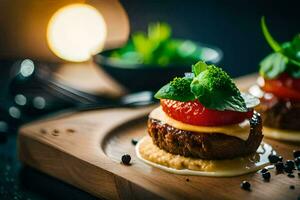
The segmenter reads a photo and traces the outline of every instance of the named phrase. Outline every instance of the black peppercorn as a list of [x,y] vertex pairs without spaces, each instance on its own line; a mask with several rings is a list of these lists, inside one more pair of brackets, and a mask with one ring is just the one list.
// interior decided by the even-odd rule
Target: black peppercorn
[[294,161],[292,160],[287,160],[285,164],[286,166],[292,169],[294,169],[295,165]]
[[284,171],[287,173],[292,173],[293,172],[293,168],[290,167],[285,164],[284,167]]
[[300,150],[293,150],[293,154],[294,158],[300,157]]
[[279,157],[276,155],[272,155],[272,154],[268,156],[268,158],[271,164],[272,163],[273,164],[278,162],[279,161]]
[[295,189],[295,186],[294,185],[290,185],[289,189],[290,188],[291,189]]
[[283,161],[283,157],[282,156],[278,156],[279,160],[279,162],[282,162]]
[[131,156],[127,154],[126,154],[124,155],[123,155],[121,159],[123,164],[128,165],[129,165],[131,160]]
[[284,168],[284,164],[281,162],[276,163],[275,165],[277,172],[283,172]]
[[240,185],[241,188],[245,190],[250,190],[251,186],[251,184],[247,181],[243,181]]
[[138,143],[138,140],[134,139],[132,139],[131,142],[134,146],[135,145]]
[[262,176],[265,181],[269,181],[271,177],[271,176],[270,172],[264,172],[266,173],[262,173]]
[[189,179],[187,177],[186,181],[189,182]]
[[268,172],[268,169],[264,168],[259,172],[264,173]]

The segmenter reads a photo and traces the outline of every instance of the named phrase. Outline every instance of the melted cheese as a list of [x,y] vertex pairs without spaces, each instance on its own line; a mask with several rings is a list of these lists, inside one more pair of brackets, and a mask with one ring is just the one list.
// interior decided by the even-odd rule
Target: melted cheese
[[265,136],[271,138],[280,140],[296,142],[300,142],[300,131],[284,130],[280,129],[276,129],[267,127],[263,127],[264,133]]
[[231,136],[237,137],[243,140],[247,140],[249,136],[250,132],[250,124],[249,120],[246,120],[238,124],[229,125],[225,126],[197,126],[184,123],[171,118],[165,114],[160,106],[152,111],[149,116],[149,118],[155,119],[160,121],[173,127],[178,129],[187,131],[191,131],[195,133],[199,132],[203,133],[222,133]]
[[245,174],[256,171],[268,165],[269,163],[268,156],[271,154],[277,154],[270,145],[263,143],[261,144],[256,153],[245,157],[241,157],[233,159],[223,160],[206,160],[186,157],[169,153],[161,149],[154,144],[149,136],[145,136],[137,144],[135,149],[137,157],[142,161],[152,166],[171,173],[186,175],[214,176],[219,177],[230,177]]

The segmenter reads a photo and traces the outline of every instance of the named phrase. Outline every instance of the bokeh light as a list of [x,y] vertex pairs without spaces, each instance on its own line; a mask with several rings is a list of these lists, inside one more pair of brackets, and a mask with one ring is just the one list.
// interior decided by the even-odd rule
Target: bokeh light
[[47,30],[47,38],[48,44],[53,53],[59,57],[65,60],[77,62],[80,62],[88,60],[94,55],[100,52],[103,48],[107,34],[107,30],[105,22],[102,16],[98,10],[93,7],[89,5],[83,4],[74,4],[66,6],[60,9],[54,14],[49,22]]

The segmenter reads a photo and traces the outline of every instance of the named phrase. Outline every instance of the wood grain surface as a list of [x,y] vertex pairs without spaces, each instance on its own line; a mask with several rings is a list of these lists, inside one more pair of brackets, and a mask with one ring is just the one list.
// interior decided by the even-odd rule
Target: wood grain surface
[[[101,198],[110,199],[227,199],[296,199],[300,194],[300,180],[296,172],[294,178],[290,178],[283,174],[276,175],[272,169],[271,182],[264,182],[260,174],[256,173],[230,178],[205,177],[176,175],[165,172],[147,165],[137,159],[134,152],[134,147],[131,143],[131,139],[140,138],[146,134],[146,123],[147,115],[156,105],[148,107],[133,109],[126,108],[99,110],[57,116],[26,125],[21,128],[18,139],[19,155],[22,162]],[[265,139],[267,143],[271,144],[276,151],[286,159],[292,159],[292,149],[299,149],[299,144],[290,144],[273,140]],[[255,74],[236,80],[241,89],[245,89],[255,81]],[[132,157],[131,166],[126,166],[120,163],[121,156],[126,153],[130,154]],[[244,180],[248,180],[252,186],[252,191],[243,191],[239,185]],[[289,185],[294,185],[295,189],[291,190]]]

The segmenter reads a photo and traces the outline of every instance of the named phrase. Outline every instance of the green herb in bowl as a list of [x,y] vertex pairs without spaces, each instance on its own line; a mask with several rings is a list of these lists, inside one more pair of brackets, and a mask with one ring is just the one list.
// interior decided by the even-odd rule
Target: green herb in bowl
[[100,68],[104,70],[118,82],[130,91],[136,91],[149,90],[154,91],[160,88],[166,81],[178,76],[182,76],[186,71],[190,71],[190,66],[200,60],[206,61],[207,63],[214,64],[218,64],[222,57],[222,51],[216,47],[209,45],[197,43],[189,40],[176,39],[172,38],[172,31],[170,26],[165,23],[151,23],[148,27],[148,32],[139,32],[133,33],[131,38],[125,46],[121,48],[113,50],[108,50],[99,54],[94,57],[94,61],[98,64]]
[[111,57],[120,60],[128,64],[143,64],[147,66],[158,66],[163,67],[173,65],[190,65],[194,63],[200,59],[203,60],[209,60],[217,57],[218,55],[211,51],[207,48],[203,48],[196,43],[189,40],[184,40],[176,39],[172,38],[172,31],[170,26],[166,23],[150,23],[147,32],[137,32],[132,35],[131,39],[126,46],[120,49],[113,51],[108,55]]

